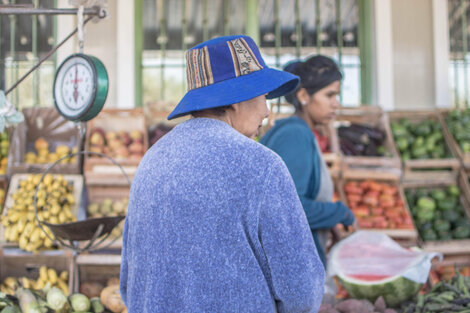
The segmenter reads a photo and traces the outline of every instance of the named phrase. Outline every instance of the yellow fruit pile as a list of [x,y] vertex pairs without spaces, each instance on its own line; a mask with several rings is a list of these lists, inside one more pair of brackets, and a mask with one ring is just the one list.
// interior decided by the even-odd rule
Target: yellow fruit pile
[[68,281],[69,275],[67,271],[62,271],[59,276],[54,269],[41,266],[39,270],[39,278],[36,280],[25,277],[18,278],[14,277],[6,277],[0,286],[0,291],[7,294],[14,295],[16,289],[20,286],[30,289],[37,290],[41,290],[47,287],[55,287],[60,288],[67,296],[69,292],[68,285]]
[[[14,202],[12,206],[8,208],[5,216],[2,220],[5,240],[18,243],[21,249],[31,252],[44,248],[49,249],[53,247],[53,243],[46,235],[39,226],[35,217],[34,198],[36,187],[39,183],[42,174],[30,175],[26,179],[19,182],[18,189],[11,195]],[[71,212],[75,202],[73,194],[73,186],[61,175],[55,175],[47,174],[44,178],[38,190],[37,197],[37,202],[38,216],[40,220],[53,224],[61,224],[76,221],[76,216]],[[44,225],[43,226],[48,235],[53,238],[52,233],[49,228]]]
[[[120,200],[116,200],[114,201],[110,198],[105,198],[101,203],[97,202],[94,202],[88,205],[87,213],[89,217],[94,218],[114,216],[126,215],[127,211],[128,203],[128,197],[125,197]],[[124,219],[112,230],[112,238],[118,237],[122,236],[122,232],[124,227]]]
[[[79,150],[75,146],[71,151],[68,146],[62,145],[57,146],[55,152],[51,152],[49,149],[49,143],[43,138],[38,138],[34,144],[37,154],[33,152],[27,152],[25,155],[25,163],[30,164],[40,164],[53,163],[63,157],[68,155],[72,150],[72,153],[76,153]],[[72,164],[76,162],[76,157],[73,157],[64,159],[59,163],[63,164]]]

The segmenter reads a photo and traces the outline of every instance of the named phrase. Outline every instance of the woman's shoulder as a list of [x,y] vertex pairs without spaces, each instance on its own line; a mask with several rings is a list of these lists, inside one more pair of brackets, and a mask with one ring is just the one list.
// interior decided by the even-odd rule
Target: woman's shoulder
[[301,119],[295,116],[276,121],[275,125],[266,133],[263,137],[260,142],[265,145],[269,146],[279,141],[286,142],[294,144],[300,141],[306,144],[314,139],[314,136],[308,125]]

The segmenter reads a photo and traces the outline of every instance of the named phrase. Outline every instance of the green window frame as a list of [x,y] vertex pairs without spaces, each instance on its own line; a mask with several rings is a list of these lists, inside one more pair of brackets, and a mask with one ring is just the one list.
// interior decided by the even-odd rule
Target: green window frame
[[[0,15],[0,89],[6,90],[11,86],[24,74],[45,54],[56,44],[57,32],[57,20],[56,16],[35,15]],[[53,104],[51,88],[53,82],[56,65],[55,55],[52,59],[46,61],[6,97],[19,109],[35,106],[49,106]],[[57,0],[10,0],[8,4],[31,4],[36,8],[53,8],[57,7]]]
[[449,38],[450,49],[449,72],[449,76],[451,92],[452,105],[457,108],[470,108],[469,100],[470,90],[469,74],[470,51],[469,45],[470,37],[470,0],[448,0]]
[[[280,0],[199,0],[195,1],[179,0],[135,0],[135,77],[136,106],[158,105],[162,110],[170,110],[186,91],[185,81],[184,52],[187,48],[212,36],[244,33],[252,36],[258,43],[268,65],[279,68],[290,59],[303,58],[316,53],[326,54],[336,59],[342,70],[346,71],[345,79],[355,82],[355,100],[348,105],[371,104],[371,68],[370,64],[371,38],[370,18],[366,19],[367,23],[362,22],[363,16],[370,13],[371,0],[296,0],[292,1]],[[288,45],[284,44],[287,37],[281,12],[285,12],[285,7],[289,2],[294,5],[290,7],[292,17],[291,24],[293,41]],[[347,4],[352,5],[352,11],[357,21],[352,32],[346,33],[344,24],[352,17],[344,16],[347,11]],[[263,11],[269,6],[274,16],[271,33],[266,32],[262,19],[269,15]],[[324,13],[329,11],[334,16],[332,24],[323,19]],[[169,72],[179,73],[177,79],[167,77]],[[179,34],[174,32],[175,20],[180,26]],[[208,14],[208,8],[214,9],[221,14]],[[345,39],[349,40],[353,36],[354,46],[348,45]],[[328,40],[333,41],[337,45],[325,44]],[[311,16],[306,16],[306,12],[317,12]],[[272,44],[266,44],[266,38],[270,38]],[[333,31],[340,28],[341,32]],[[154,23],[153,28],[148,23]],[[188,3],[193,5],[190,9]],[[347,73],[352,70],[354,74]]]

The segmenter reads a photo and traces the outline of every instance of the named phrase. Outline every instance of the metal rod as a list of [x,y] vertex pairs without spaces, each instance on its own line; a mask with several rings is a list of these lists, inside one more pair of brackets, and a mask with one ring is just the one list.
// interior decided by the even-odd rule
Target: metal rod
[[[341,13],[341,0],[336,0],[336,18],[337,38],[338,58],[338,62],[341,73],[342,71],[342,56],[343,36],[342,32]],[[339,96],[340,100],[340,104],[342,104],[342,89],[341,87]]]
[[299,58],[300,58],[300,53],[302,42],[302,28],[300,18],[300,11],[299,0],[295,0],[295,13],[296,33],[296,57]]
[[182,66],[183,84],[182,82],[183,94],[184,94],[186,90],[186,85],[185,74],[186,70],[185,63],[185,52],[187,48],[186,42],[187,32],[187,6],[186,4],[187,0],[182,0],[182,43],[183,59]]
[[2,29],[2,17],[0,14],[0,89],[4,89],[4,76],[5,78],[4,71],[4,59],[2,51],[2,43],[4,36],[3,38]]
[[[277,68],[281,68],[280,59],[281,52],[280,54],[280,52],[282,41],[281,29],[279,13],[279,8],[280,0],[274,0],[274,21],[275,43],[275,58],[276,66]],[[280,96],[277,100],[277,111],[280,112],[281,97],[280,99]]]
[[223,0],[224,21],[224,29],[223,27],[224,36],[226,36],[230,34],[230,12],[230,0]]
[[134,56],[134,99],[136,107],[142,107],[146,104],[143,102],[142,89],[143,71],[143,64],[142,62],[144,46],[144,35],[142,15],[143,15],[143,0],[135,0],[134,3],[134,47],[135,51]]
[[468,78],[467,63],[468,45],[467,38],[468,34],[467,29],[466,6],[464,0],[460,0],[461,8],[462,31],[463,58],[461,59],[463,60],[464,82],[464,99],[465,107],[469,108],[469,85]]
[[454,81],[455,85],[454,92],[454,104],[456,108],[458,108],[460,107],[459,100],[460,95],[459,94],[459,82],[458,73],[459,69],[458,66],[458,62],[456,54],[457,54],[455,50],[454,55]]
[[315,15],[316,35],[316,40],[317,52],[319,55],[322,46],[321,33],[321,13],[320,0],[315,0]]
[[[11,63],[10,74],[11,72],[10,78],[12,82],[16,80],[18,76],[17,66],[16,59],[16,51],[15,47],[16,35],[16,28],[17,16],[15,15],[9,15],[10,21],[10,55]],[[14,103],[18,103],[18,91],[16,90],[13,96],[12,95],[13,101]],[[11,3],[15,4],[16,0],[12,0]],[[8,94],[7,92],[6,95]]]
[[[358,7],[359,11],[358,18],[359,23],[358,32],[358,39],[360,62],[360,69],[359,73],[360,77],[360,96],[359,103],[363,105],[372,105],[373,99],[372,93],[373,87],[372,76],[373,76],[371,63],[372,57],[372,51],[371,44],[372,40],[371,23],[371,0],[358,0]],[[346,68],[346,64],[342,64],[342,68]]]
[[280,68],[280,57],[281,37],[281,31],[279,15],[279,1],[281,0],[274,0],[274,16],[275,46],[275,50],[276,68]]
[[[43,57],[39,60],[39,62],[35,65],[25,74],[12,86],[5,92],[5,95],[7,95],[14,89],[26,78],[35,70],[46,60],[53,54],[69,39],[78,31],[78,28],[74,28],[76,29],[73,31],[57,45],[51,50]],[[91,16],[84,20],[84,25],[94,17]]]
[[166,47],[166,43],[167,39],[166,32],[165,6],[165,1],[167,0],[160,0],[160,40],[161,60],[162,60],[161,67],[161,93],[160,97],[162,101],[163,100],[165,99],[165,69]]
[[[57,43],[57,35],[58,19],[56,15],[54,15],[53,18],[53,45],[55,46]],[[54,55],[53,60],[53,66],[55,70],[57,67],[57,55]],[[57,1],[59,0],[54,0],[54,4],[55,8],[57,5]]]
[[259,17],[259,0],[245,0],[245,34],[249,35],[259,46],[260,42],[260,38]]
[[[6,7],[0,5],[0,15],[4,14],[5,15],[13,14],[14,15],[76,15],[79,9],[72,9],[74,8],[66,9],[43,8],[25,7],[14,7],[10,6]],[[84,15],[88,15],[97,16],[103,18],[106,16],[107,12],[103,9],[98,6],[93,7],[84,9]]]
[[[37,31],[38,17],[37,15],[33,15],[31,16],[32,20],[32,46],[33,62],[37,62],[38,58],[38,35]],[[39,70],[33,73],[33,106],[37,106],[39,103]],[[34,7],[37,8],[38,6],[38,0],[33,0]]]
[[208,19],[208,9],[207,0],[203,0],[202,4],[203,18],[202,22],[203,32],[203,42],[209,39]]

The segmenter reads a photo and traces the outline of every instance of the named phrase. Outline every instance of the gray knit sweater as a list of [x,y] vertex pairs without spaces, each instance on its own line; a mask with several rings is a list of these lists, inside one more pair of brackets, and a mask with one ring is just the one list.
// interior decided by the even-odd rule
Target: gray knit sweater
[[224,122],[206,118],[196,118],[182,123],[161,139],[147,152],[140,164],[131,187],[128,213],[124,227],[121,273],[121,293],[130,313],[171,312],[244,312],[317,312],[323,295],[324,269],[318,257],[306,218],[293,182],[285,165],[277,155],[260,144],[242,135]]

